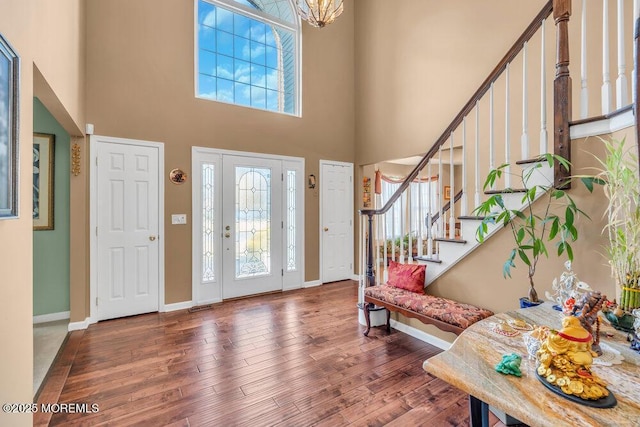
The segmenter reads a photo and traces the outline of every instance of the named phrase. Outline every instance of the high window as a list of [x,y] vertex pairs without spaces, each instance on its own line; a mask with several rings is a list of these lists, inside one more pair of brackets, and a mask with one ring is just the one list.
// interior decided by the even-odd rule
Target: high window
[[271,111],[299,115],[299,21],[290,0],[197,0],[196,47],[196,96],[203,98]]

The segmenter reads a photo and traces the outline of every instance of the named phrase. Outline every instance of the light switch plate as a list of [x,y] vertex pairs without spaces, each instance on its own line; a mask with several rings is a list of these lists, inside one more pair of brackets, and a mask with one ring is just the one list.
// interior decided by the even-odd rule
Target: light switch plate
[[186,214],[172,214],[171,217],[172,222],[171,223],[175,225],[175,224],[182,225],[187,224],[187,219]]

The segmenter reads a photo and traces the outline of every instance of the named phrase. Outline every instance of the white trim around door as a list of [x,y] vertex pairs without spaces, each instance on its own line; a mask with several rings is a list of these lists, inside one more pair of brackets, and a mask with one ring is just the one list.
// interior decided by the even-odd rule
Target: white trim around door
[[159,311],[165,311],[164,300],[165,292],[164,219],[164,144],[160,142],[146,141],[95,135],[91,135],[90,140],[90,258],[90,275],[89,298],[90,315],[85,322],[94,323],[100,320],[97,301],[98,295],[98,264],[99,260],[98,249],[98,201],[98,165],[107,160],[98,158],[99,144],[120,144],[130,147],[141,147],[155,149],[157,154],[157,177],[157,223],[157,235],[149,236],[155,238],[158,246],[157,262],[158,260],[157,284],[156,282],[158,299],[157,306]]
[[339,280],[344,280],[353,278],[354,260],[354,228],[353,224],[354,208],[354,185],[353,181],[354,167],[352,163],[324,160],[320,160],[319,164],[320,176],[320,222],[319,234],[320,252],[320,281],[324,283]]

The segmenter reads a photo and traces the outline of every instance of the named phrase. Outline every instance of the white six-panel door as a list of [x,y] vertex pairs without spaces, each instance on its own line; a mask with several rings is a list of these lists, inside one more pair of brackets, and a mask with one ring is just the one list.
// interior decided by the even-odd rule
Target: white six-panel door
[[349,163],[321,161],[320,189],[321,193],[321,252],[322,256],[321,277],[322,282],[329,282],[348,279],[352,278],[353,265],[353,165]]
[[92,198],[96,200],[95,211],[96,225],[95,236],[97,255],[93,264],[96,268],[95,277],[97,283],[95,320],[100,320],[158,311],[160,307],[159,299],[160,285],[160,227],[159,218],[160,202],[159,167],[159,147],[151,145],[137,145],[133,142],[97,138],[96,145],[97,151],[95,193]]

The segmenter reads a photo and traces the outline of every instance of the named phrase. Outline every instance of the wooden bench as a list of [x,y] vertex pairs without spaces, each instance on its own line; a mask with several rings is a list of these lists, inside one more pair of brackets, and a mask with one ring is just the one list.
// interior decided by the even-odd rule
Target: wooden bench
[[432,324],[444,331],[459,334],[472,324],[478,321],[493,315],[491,311],[479,308],[472,305],[458,302],[448,299],[427,294],[418,293],[386,285],[378,285],[365,288],[364,295],[364,311],[367,328],[364,332],[364,336],[368,336],[370,329],[370,312],[381,309],[374,306],[383,307],[387,313],[387,332],[390,332],[390,312],[397,312],[409,318],[415,318],[426,324]]

